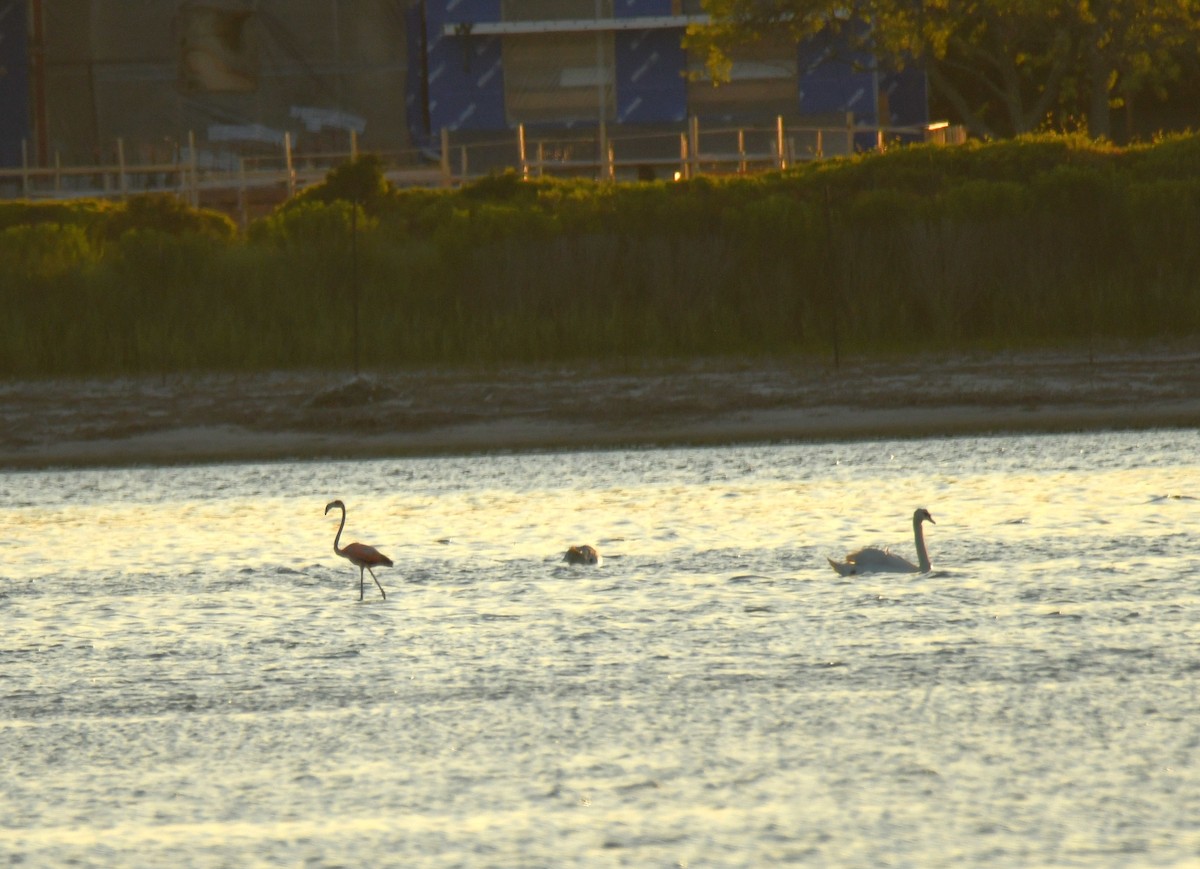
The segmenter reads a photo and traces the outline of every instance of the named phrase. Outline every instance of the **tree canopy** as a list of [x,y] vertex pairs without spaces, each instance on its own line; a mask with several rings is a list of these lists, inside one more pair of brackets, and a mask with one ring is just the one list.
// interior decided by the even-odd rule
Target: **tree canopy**
[[827,0],[701,0],[711,22],[689,28],[687,46],[702,55],[717,81],[728,74],[730,59],[739,47],[784,30],[799,42],[823,32],[836,34],[849,49],[870,51],[882,65],[897,69],[916,63],[927,71],[932,87],[975,135],[1006,137],[1044,128],[1062,129],[1083,122],[1093,137],[1111,137],[1111,111],[1139,92],[1163,90],[1180,75],[1181,57],[1194,52],[1200,39],[1200,0]]

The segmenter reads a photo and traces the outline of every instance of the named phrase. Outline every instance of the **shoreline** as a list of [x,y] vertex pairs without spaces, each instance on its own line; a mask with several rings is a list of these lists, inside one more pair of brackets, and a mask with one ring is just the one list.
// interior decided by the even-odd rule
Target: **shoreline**
[[912,437],[1200,426],[1200,352],[1165,350],[1083,357],[1065,352],[851,361],[834,370],[825,360],[712,360],[653,363],[619,369],[596,366],[528,366],[489,371],[428,369],[353,377],[344,373],[319,372],[0,382],[0,470],[230,462],[405,457],[476,453]]

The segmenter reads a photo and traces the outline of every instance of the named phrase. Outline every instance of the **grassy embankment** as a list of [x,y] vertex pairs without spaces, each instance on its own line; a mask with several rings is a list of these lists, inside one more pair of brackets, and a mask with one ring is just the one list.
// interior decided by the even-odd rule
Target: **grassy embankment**
[[342,169],[239,235],[222,215],[189,210],[170,199],[134,199],[126,203],[0,203],[0,376],[345,367],[351,362],[354,287],[358,287],[363,367],[741,354],[830,353],[835,340],[844,353],[1059,346],[1094,340],[1143,341],[1200,334],[1200,136],[1122,149],[1059,136],[948,148],[922,146],[804,165],[780,174],[674,183],[606,184],[491,178],[457,191],[389,190],[370,159]]

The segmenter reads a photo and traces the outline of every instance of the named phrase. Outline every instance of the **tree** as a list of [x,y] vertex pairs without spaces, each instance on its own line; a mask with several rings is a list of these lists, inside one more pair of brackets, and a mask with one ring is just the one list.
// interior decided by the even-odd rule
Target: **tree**
[[1181,75],[1180,52],[1194,47],[1200,36],[1200,0],[1078,0],[1077,5],[1081,64],[1079,70],[1080,92],[1086,113],[1089,132],[1095,137],[1111,137],[1110,108],[1124,105],[1137,94],[1149,90],[1160,92]]
[[974,134],[986,136],[1012,136],[1050,125],[1061,127],[1077,116],[1087,118],[1090,133],[1100,138],[1111,135],[1110,109],[1144,87],[1164,85],[1178,75],[1178,51],[1200,37],[1200,0],[871,0],[702,0],[712,22],[689,28],[687,46],[703,55],[715,79],[728,74],[730,52],[782,27],[799,42],[825,30],[840,38],[848,48],[869,50],[882,64],[897,69],[916,62],[927,71],[932,86]]

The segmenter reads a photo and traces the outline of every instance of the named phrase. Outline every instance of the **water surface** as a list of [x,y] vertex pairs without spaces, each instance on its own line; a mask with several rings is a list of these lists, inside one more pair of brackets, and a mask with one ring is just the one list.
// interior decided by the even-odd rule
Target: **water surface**
[[[0,474],[0,731],[6,782],[0,797],[0,856],[27,865],[761,866],[766,865],[1173,865],[1199,854],[1200,634],[1196,627],[1198,431],[919,440]],[[932,511],[930,575],[837,578],[824,559],[863,544],[889,545],[913,559],[910,514],[919,505]],[[330,551],[338,516],[322,511],[337,496],[349,504],[346,539],[373,544],[396,560],[359,603],[357,570]],[[587,542],[606,556],[600,568],[569,567],[558,560],[568,544]]]

